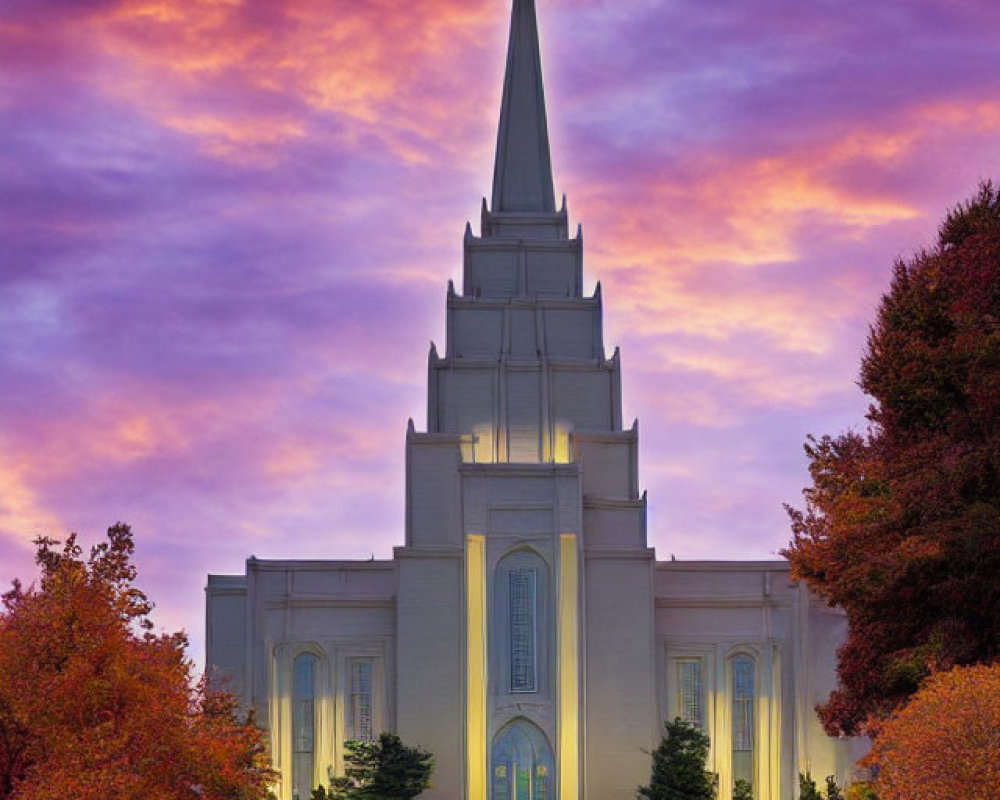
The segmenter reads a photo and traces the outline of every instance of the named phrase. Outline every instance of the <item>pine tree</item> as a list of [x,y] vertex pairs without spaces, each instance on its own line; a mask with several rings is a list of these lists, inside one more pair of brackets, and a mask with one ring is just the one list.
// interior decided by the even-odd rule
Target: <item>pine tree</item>
[[638,789],[638,796],[650,800],[712,800],[715,796],[715,784],[714,775],[705,769],[710,743],[709,737],[689,722],[679,717],[665,724],[665,733],[657,750],[652,753],[653,760],[650,785]]
[[432,755],[418,747],[410,747],[403,744],[397,735],[383,731],[376,742],[346,741],[345,775],[332,780],[328,791],[321,787],[313,791],[312,800],[408,800],[418,795],[428,787],[433,769]]
[[799,773],[799,800],[823,800],[822,796],[809,772],[804,773],[806,774]]

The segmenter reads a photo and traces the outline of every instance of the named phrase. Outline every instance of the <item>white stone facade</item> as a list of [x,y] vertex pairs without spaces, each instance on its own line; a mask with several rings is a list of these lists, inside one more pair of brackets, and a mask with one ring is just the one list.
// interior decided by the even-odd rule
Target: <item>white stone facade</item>
[[711,736],[710,768],[719,775],[719,798],[730,800],[735,777],[750,780],[756,800],[789,800],[796,796],[798,771],[847,779],[865,743],[827,738],[812,712],[834,686],[835,649],[844,636],[844,619],[790,580],[786,562],[657,562],[646,537],[646,509],[637,471],[638,426],[622,426],[620,360],[604,353],[600,285],[592,297],[582,296],[582,234],[570,237],[566,207],[555,208],[533,2],[514,1],[491,206],[484,204],[479,237],[466,228],[462,292],[447,287],[447,348],[429,354],[427,431],[407,426],[405,539],[390,561],[248,561],[243,576],[209,576],[207,591],[208,664],[269,729],[280,800],[307,799],[310,789],[343,769],[344,741],[388,730],[433,752],[436,768],[428,800],[626,800],[649,778],[650,758],[666,719],[687,715]]

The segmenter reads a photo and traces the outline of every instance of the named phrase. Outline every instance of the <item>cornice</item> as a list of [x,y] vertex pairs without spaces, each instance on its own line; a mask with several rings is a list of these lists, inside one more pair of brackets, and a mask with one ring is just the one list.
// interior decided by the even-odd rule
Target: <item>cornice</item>
[[658,571],[671,572],[789,572],[790,566],[786,559],[780,560],[752,561],[716,561],[696,560],[658,561],[656,566]]

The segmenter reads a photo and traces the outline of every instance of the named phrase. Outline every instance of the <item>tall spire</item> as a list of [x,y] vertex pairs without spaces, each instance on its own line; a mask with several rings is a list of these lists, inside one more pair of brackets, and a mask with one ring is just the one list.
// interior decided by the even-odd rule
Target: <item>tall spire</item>
[[499,126],[491,208],[494,213],[507,211],[555,212],[554,196],[534,0],[514,0]]

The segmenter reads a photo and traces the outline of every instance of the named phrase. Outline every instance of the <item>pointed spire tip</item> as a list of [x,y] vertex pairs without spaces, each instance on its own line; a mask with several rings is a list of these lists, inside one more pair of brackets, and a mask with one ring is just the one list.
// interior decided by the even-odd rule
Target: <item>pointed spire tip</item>
[[533,0],[515,0],[512,7],[510,33],[500,117],[493,186],[492,209],[494,213],[506,211],[555,212],[555,207],[537,24]]

